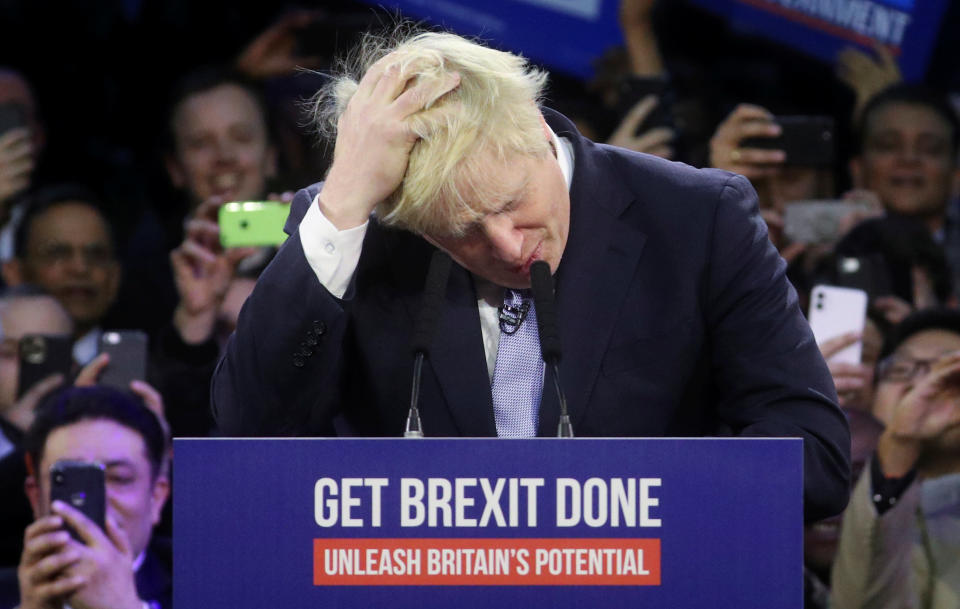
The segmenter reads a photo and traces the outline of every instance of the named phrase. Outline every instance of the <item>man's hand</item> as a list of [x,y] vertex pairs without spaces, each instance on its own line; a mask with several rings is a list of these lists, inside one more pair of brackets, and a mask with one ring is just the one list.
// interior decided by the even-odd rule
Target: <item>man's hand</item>
[[891,477],[901,477],[914,467],[925,445],[948,431],[960,426],[960,352],[952,352],[940,358],[933,366],[930,372],[907,391],[895,407],[888,425],[878,443],[878,455],[884,475]]
[[407,73],[403,73],[394,53],[379,60],[367,71],[338,121],[333,163],[319,198],[321,209],[327,219],[341,231],[364,224],[375,207],[397,189],[405,175],[411,150],[418,138],[411,125],[411,117],[430,108],[435,101],[459,85],[460,77],[454,72],[437,79],[424,79],[417,81]]
[[852,332],[828,340],[819,346],[821,353],[826,361],[835,385],[838,395],[840,406],[860,408],[867,410],[870,405],[868,398],[873,381],[873,371],[869,366],[829,361],[832,356],[862,339],[862,333]]
[[64,380],[63,375],[58,373],[49,376],[38,382],[25,392],[8,411],[4,413],[4,417],[20,429],[27,430],[34,420],[36,407],[45,396],[59,386]]
[[30,182],[30,177],[34,167],[33,148],[30,131],[26,128],[14,128],[0,136],[0,218],[4,217],[8,211],[6,207],[7,202],[14,196],[27,188]]
[[655,127],[636,136],[636,132],[656,106],[659,100],[655,95],[648,95],[632,107],[606,143],[608,144],[669,159],[673,158],[674,151],[671,144],[675,137],[675,131],[668,127]]
[[189,344],[199,344],[208,340],[213,333],[218,311],[240,260],[254,252],[255,248],[232,248],[224,251],[220,243],[218,212],[223,203],[221,199],[214,197],[201,204],[185,224],[185,238],[179,247],[171,252],[170,259],[174,274],[175,283],[180,299],[174,314],[174,324],[184,341]]
[[26,528],[24,538],[24,546],[17,572],[21,597],[21,609],[61,609],[64,598],[86,584],[87,580],[80,574],[66,572],[67,568],[77,563],[80,559],[80,554],[70,545],[71,539],[69,535],[63,528],[63,519],[56,515],[41,517]]
[[875,58],[856,48],[851,47],[841,51],[837,58],[836,72],[839,79],[853,90],[856,96],[856,104],[854,116],[858,116],[866,104],[872,97],[886,88],[901,81],[902,77],[898,64],[889,49],[885,45],[877,44],[873,47]]
[[106,519],[106,533],[80,512],[65,503],[54,501],[51,509],[76,531],[84,543],[77,543],[74,539],[68,542],[68,551],[77,553],[78,557],[64,572],[72,577],[81,577],[85,583],[68,597],[69,604],[75,609],[142,609],[142,603],[136,591],[133,567],[134,557],[127,537],[108,512]]
[[786,159],[786,153],[782,150],[751,148],[741,148],[741,142],[745,139],[753,137],[775,137],[781,134],[781,127],[774,122],[772,113],[761,107],[747,104],[740,104],[718,127],[710,141],[710,166],[741,174],[751,180],[776,174]]
[[292,73],[299,68],[317,69],[322,67],[322,57],[296,56],[297,36],[298,32],[324,16],[320,11],[297,10],[286,14],[256,37],[241,53],[236,63],[238,69],[253,78],[267,78],[286,75]]

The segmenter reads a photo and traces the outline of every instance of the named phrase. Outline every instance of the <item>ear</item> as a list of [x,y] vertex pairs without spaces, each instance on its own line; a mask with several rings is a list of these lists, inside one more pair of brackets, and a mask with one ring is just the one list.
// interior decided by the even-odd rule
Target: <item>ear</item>
[[866,185],[864,184],[863,167],[862,159],[859,157],[853,157],[849,162],[849,169],[853,185],[856,188],[866,188]]
[[183,188],[186,183],[186,177],[179,160],[172,155],[165,155],[164,160],[165,166],[171,182],[176,188]]
[[161,472],[154,481],[151,493],[151,522],[155,526],[160,520],[164,506],[169,495],[170,489],[169,479],[165,473]]
[[14,287],[25,283],[22,264],[19,259],[13,258],[3,263],[0,267],[0,274],[7,285]]
[[28,475],[25,480],[24,485],[24,490],[30,503],[33,513],[35,519],[40,518],[42,514],[40,508],[40,490],[34,475]]

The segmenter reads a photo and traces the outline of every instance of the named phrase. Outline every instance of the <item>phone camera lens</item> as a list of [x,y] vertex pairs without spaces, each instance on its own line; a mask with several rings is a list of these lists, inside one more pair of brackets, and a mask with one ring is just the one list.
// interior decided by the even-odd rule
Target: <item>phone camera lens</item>
[[62,484],[64,481],[64,477],[62,473],[56,473],[54,476],[54,483],[57,484]]
[[249,226],[249,224],[247,220],[241,220],[239,224],[240,228],[243,229],[247,229]]

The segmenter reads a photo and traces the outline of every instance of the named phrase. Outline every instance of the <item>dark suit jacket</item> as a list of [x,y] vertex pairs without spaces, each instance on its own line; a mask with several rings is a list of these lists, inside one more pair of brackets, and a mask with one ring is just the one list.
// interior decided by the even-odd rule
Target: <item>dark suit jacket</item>
[[[704,436],[727,430],[739,436],[791,436],[805,438],[805,494],[808,519],[841,511],[847,498],[849,435],[830,376],[785,275],[785,264],[768,240],[766,227],[758,214],[756,193],[745,178],[716,170],[702,170],[591,142],[581,137],[563,116],[544,110],[553,130],[573,143],[574,158],[569,239],[556,275],[558,318],[565,351],[560,368],[575,431],[579,436]],[[227,435],[318,435],[336,413],[343,413],[363,435],[399,436],[403,430],[411,384],[410,339],[432,247],[417,236],[370,222],[353,283],[342,301],[322,288],[305,259],[296,227],[321,185],[314,185],[297,193],[287,225],[292,235],[262,276],[244,308],[212,384],[212,401],[219,427]],[[427,436],[496,436],[475,293],[470,274],[454,263],[444,309],[421,385],[421,416]],[[539,435],[556,435],[559,406],[548,374],[540,410]]]

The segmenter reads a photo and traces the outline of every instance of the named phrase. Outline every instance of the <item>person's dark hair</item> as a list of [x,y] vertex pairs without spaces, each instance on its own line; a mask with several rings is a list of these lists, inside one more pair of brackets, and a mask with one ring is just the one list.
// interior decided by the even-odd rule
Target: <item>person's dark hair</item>
[[134,395],[106,386],[76,387],[70,386],[55,391],[42,400],[36,411],[35,420],[26,433],[23,446],[35,465],[39,466],[43,456],[45,444],[50,434],[57,429],[87,420],[110,420],[136,432],[143,438],[151,465],[152,476],[156,477],[161,470],[166,448],[165,433],[156,415],[139,401]]
[[890,355],[901,345],[912,336],[927,330],[944,330],[960,336],[960,310],[945,308],[938,309],[924,309],[912,313],[896,326],[884,342],[880,356],[881,360]]
[[945,254],[940,246],[934,242],[927,228],[916,219],[892,214],[881,218],[868,219],[854,227],[836,246],[834,252],[835,256],[869,258],[881,262],[889,283],[890,292],[907,302],[913,302],[913,267],[918,266],[927,273],[933,285],[934,293],[941,303],[947,301],[952,291],[952,280]]
[[112,248],[115,253],[117,248],[115,228],[103,202],[92,190],[84,186],[76,184],[61,184],[44,187],[39,189],[27,198],[25,211],[16,228],[14,238],[14,256],[23,259],[26,255],[27,244],[32,226],[37,217],[57,206],[66,203],[80,203],[92,209],[98,213],[106,226]]
[[268,143],[275,142],[274,129],[264,92],[256,82],[239,72],[222,66],[203,66],[184,75],[174,86],[167,105],[163,144],[164,151],[171,155],[176,154],[176,143],[173,123],[177,112],[184,101],[191,97],[207,92],[224,85],[232,85],[241,88],[253,99],[263,119]]
[[960,120],[956,111],[946,96],[940,92],[922,85],[910,84],[896,84],[885,89],[871,98],[864,107],[857,122],[855,139],[856,153],[862,153],[864,148],[868,125],[876,113],[883,108],[892,104],[907,104],[924,106],[937,114],[950,126],[951,157],[956,158],[960,149]]

